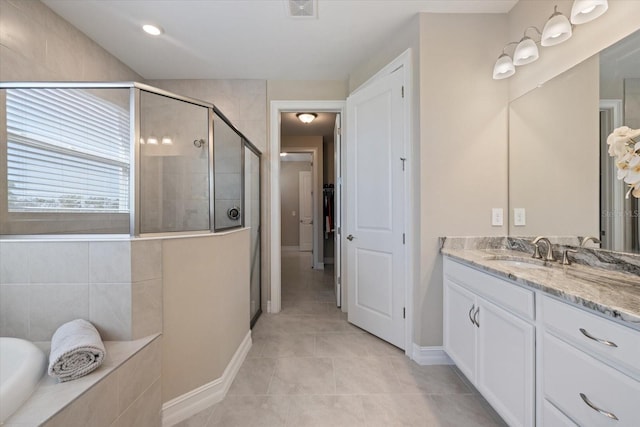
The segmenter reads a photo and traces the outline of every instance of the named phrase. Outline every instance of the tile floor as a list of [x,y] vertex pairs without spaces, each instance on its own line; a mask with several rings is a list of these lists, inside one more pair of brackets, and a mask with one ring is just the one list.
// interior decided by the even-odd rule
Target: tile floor
[[458,372],[455,368],[448,366],[420,366],[409,360],[402,351],[348,323],[345,315],[335,305],[332,270],[319,271],[311,269],[310,253],[282,252],[282,311],[276,315],[263,314],[252,331],[253,345],[225,399],[221,402],[180,423],[179,427],[248,426],[289,426],[296,427],[317,426],[344,427],[373,426],[505,426],[499,417]]

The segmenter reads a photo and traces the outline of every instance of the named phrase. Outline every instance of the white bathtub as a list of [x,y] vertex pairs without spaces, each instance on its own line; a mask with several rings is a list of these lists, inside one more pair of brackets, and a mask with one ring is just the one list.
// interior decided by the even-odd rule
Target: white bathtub
[[43,352],[31,342],[16,338],[0,337],[0,403],[0,424],[4,422],[8,417],[26,401],[33,392],[46,368],[46,358]]

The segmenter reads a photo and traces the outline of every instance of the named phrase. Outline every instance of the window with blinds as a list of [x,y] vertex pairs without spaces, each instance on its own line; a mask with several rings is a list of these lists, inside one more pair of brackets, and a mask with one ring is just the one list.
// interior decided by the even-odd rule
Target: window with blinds
[[128,106],[128,89],[87,89],[36,88],[30,89],[6,89],[7,135],[8,212],[50,212],[129,213],[130,125]]

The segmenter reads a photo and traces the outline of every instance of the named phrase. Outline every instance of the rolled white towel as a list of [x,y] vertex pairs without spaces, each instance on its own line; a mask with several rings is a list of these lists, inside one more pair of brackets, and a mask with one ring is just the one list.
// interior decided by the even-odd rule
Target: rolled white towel
[[82,319],[77,319],[66,323],[59,327],[54,334],[51,341],[51,349],[49,360],[48,375],[58,378],[62,382],[73,380],[83,376],[98,368],[104,360],[106,352],[105,347],[97,330],[90,322]]

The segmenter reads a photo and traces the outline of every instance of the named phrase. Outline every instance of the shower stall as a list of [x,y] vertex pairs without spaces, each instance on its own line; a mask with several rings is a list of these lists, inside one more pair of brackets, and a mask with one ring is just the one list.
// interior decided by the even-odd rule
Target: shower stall
[[13,238],[54,235],[128,235],[134,238],[148,236],[221,232],[243,227],[251,228],[251,313],[252,325],[260,312],[260,151],[212,104],[171,93],[140,83],[22,83],[0,83],[0,136],[3,144],[0,156],[0,201],[0,235]]

